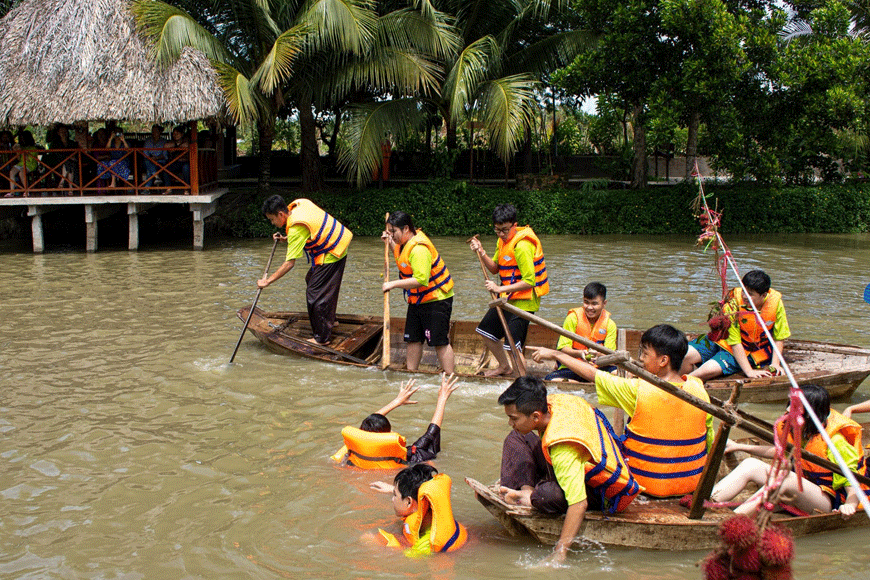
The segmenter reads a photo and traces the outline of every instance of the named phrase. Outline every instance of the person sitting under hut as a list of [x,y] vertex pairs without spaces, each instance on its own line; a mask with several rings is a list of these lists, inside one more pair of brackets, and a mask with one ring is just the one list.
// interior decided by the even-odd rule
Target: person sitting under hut
[[[632,473],[639,484],[645,488],[645,494],[655,497],[667,497],[692,493],[698,485],[714,436],[712,416],[652,384],[637,378],[623,378],[598,369],[589,363],[551,349],[530,347],[535,361],[554,360],[571,369],[586,381],[594,381],[599,405],[609,405],[623,410],[629,417],[624,440],[625,452]],[[683,333],[670,325],[662,324],[653,327],[644,332],[641,338],[640,362],[647,371],[709,404],[709,397],[700,379],[678,374],[687,348],[687,340]]]
[[411,557],[427,555],[440,552],[453,552],[466,543],[468,536],[467,529],[454,518],[450,497],[452,483],[450,477],[445,474],[438,474],[438,470],[428,464],[418,463],[405,468],[395,476],[393,485],[383,482],[373,482],[370,487],[379,492],[391,494],[395,515],[403,519],[401,532],[391,533],[382,529],[378,530],[381,542],[389,547],[405,548],[405,555]]
[[[561,533],[550,561],[558,565],[563,562],[582,525],[587,509],[600,510],[610,514],[622,512],[642,490],[631,474],[612,428],[604,415],[579,397],[567,394],[547,395],[546,387],[539,377],[518,377],[499,397],[498,404],[503,405],[510,426],[523,437],[535,430],[539,434],[544,457],[552,466],[556,484],[551,481],[518,481],[520,487],[513,489],[502,485],[500,492],[506,502],[536,508],[545,513],[566,513]],[[516,457],[509,458],[507,467],[503,456],[502,466],[514,473],[519,473],[509,462],[534,462],[534,457],[522,457],[522,446],[516,445]]]
[[[793,506],[807,513],[839,511],[844,517],[849,517],[855,513],[859,501],[856,491],[843,475],[801,459],[803,477],[800,481],[794,470],[788,474],[782,483],[783,489],[779,501]],[[839,453],[851,471],[866,476],[867,470],[861,444],[862,429],[859,424],[830,408],[830,396],[826,389],[816,385],[802,385],[801,390]],[[767,482],[770,465],[753,456],[741,462],[735,469],[714,486],[711,496],[711,502],[727,502],[735,498],[751,481],[761,488],[734,511],[748,515],[754,513],[762,499],[763,487]],[[804,450],[835,463],[835,457],[805,409],[803,415],[804,422],[801,437]],[[775,456],[774,446],[742,444],[729,440],[726,446],[726,453],[741,451],[769,459]],[[867,493],[869,488],[861,484],[862,492]],[[790,432],[787,442],[794,443]]]
[[362,421],[359,429],[348,425],[342,430],[345,446],[332,456],[333,460],[344,465],[351,465],[366,469],[389,469],[401,467],[407,464],[427,461],[435,458],[440,451],[441,429],[447,402],[450,396],[457,388],[458,377],[441,373],[441,383],[435,408],[431,421],[425,433],[410,446],[406,446],[406,438],[392,431],[391,424],[386,415],[395,408],[405,405],[412,405],[418,402],[409,400],[418,389],[413,378],[401,385],[399,393],[392,401]]
[[[605,308],[607,302],[606,298],[607,288],[602,284],[595,281],[586,285],[583,292],[583,306],[569,310],[563,324],[564,329],[612,350],[617,349],[617,327],[610,314]],[[574,358],[585,358],[590,352],[586,345],[564,336],[560,336],[556,349]],[[561,363],[556,370],[546,376],[545,380],[572,382],[583,382],[582,378],[571,369]],[[602,369],[608,372],[616,371],[615,365]]]

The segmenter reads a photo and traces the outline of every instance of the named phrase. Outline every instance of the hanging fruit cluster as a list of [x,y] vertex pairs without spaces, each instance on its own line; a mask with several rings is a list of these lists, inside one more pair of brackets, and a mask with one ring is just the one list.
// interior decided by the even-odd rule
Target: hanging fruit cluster
[[771,525],[760,531],[753,519],[744,515],[737,515],[719,524],[719,535],[723,543],[721,547],[713,551],[703,562],[704,580],[760,579],[767,580],[792,580],[791,561],[794,555],[794,544],[790,533],[784,529]]

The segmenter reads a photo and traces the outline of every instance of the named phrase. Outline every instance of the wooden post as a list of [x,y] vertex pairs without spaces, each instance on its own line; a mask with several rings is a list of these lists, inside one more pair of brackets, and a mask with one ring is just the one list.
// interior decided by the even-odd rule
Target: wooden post
[[128,220],[128,250],[138,250],[139,240],[138,215],[137,203],[130,202],[127,206]]
[[41,206],[29,205],[27,215],[32,218],[31,225],[33,244],[33,253],[44,253],[44,241],[42,219],[41,217],[45,210]]
[[[189,157],[190,176],[189,193],[195,195],[199,194],[198,144],[197,125],[197,121],[190,121]],[[196,249],[203,249],[201,246]],[[194,245],[196,246],[196,241]]]
[[98,216],[95,214],[93,205],[87,204],[85,208],[86,238],[86,252],[96,252],[97,248],[98,220]]
[[[732,427],[723,421],[719,426],[698,484],[693,494],[689,515],[689,519],[702,519],[705,510],[704,503],[709,497],[715,484],[721,462],[724,455],[726,444]],[[742,384],[737,382],[726,405],[736,406],[739,397]]]
[[217,201],[210,203],[195,203],[191,204],[191,210],[193,214],[193,246],[195,250],[202,250],[204,247],[204,220],[215,212],[217,207]]

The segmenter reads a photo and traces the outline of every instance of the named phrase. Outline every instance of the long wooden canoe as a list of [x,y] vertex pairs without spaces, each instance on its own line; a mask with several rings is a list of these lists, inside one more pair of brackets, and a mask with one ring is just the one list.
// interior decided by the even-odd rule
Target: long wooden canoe
[[[587,510],[579,534],[585,539],[611,545],[651,549],[682,551],[689,550],[709,550],[719,545],[718,525],[734,513],[727,508],[708,508],[700,521],[688,519],[689,508],[680,505],[677,499],[664,500],[651,500],[645,503],[633,502],[623,513],[612,515]],[[532,508],[511,505],[504,502],[494,488],[467,477],[466,481],[474,491],[477,499],[505,528],[511,536],[530,535],[544,545],[555,545],[561,533],[564,516],[543,514]],[[793,516],[774,513],[773,520],[776,524],[789,529],[795,537],[837,530],[870,526],[870,518],[860,511],[846,521],[836,512],[804,516]]]
[[[306,312],[267,312],[255,307],[248,330],[272,351],[282,354],[295,354],[334,363],[378,367],[382,353],[383,321],[381,316],[339,315],[330,345],[325,349],[306,342],[312,335]],[[854,346],[798,340],[786,340],[784,354],[799,384],[815,383],[826,388],[834,399],[850,396],[870,373],[870,350]],[[483,379],[477,373],[496,364],[488,354],[480,337],[475,331],[477,321],[453,320],[451,324],[450,339],[454,349],[457,375]],[[789,384],[786,377],[772,377],[750,380],[740,373],[726,378],[709,381],[706,387],[711,396],[727,400],[736,381],[743,381],[741,402],[778,402],[787,400]],[[404,371],[406,350],[403,340],[405,318],[391,318],[390,350],[391,370]],[[532,323],[528,330],[527,345],[555,347],[559,337],[551,330]],[[637,353],[642,331],[621,329],[619,349]],[[438,361],[433,349],[425,348],[418,373],[432,374],[439,372]],[[542,377],[553,370],[552,363],[540,364],[527,357],[526,362],[528,373]],[[554,383],[564,390],[594,392],[594,385],[587,383]],[[238,310],[238,317],[244,321],[248,316],[249,306]]]

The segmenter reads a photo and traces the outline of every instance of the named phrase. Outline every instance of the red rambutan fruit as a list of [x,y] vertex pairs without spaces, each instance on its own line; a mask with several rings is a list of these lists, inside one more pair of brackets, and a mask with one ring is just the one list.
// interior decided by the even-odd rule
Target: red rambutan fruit
[[744,572],[757,573],[761,568],[761,559],[756,545],[752,545],[742,550],[733,550],[732,561],[735,567]]
[[794,544],[790,533],[785,529],[772,526],[766,529],[759,544],[759,553],[762,561],[766,566],[774,567],[788,565],[794,556]]
[[718,532],[720,537],[727,546],[739,550],[743,550],[752,545],[756,544],[758,537],[758,531],[753,519],[745,515],[736,515],[724,521],[720,524]]
[[702,565],[705,580],[729,580],[730,576],[730,563],[727,555],[719,552],[713,552],[705,559]]

